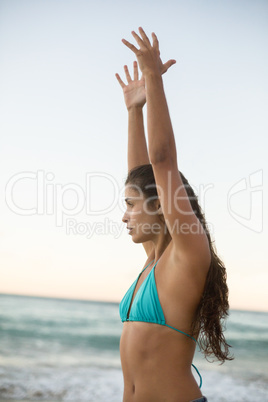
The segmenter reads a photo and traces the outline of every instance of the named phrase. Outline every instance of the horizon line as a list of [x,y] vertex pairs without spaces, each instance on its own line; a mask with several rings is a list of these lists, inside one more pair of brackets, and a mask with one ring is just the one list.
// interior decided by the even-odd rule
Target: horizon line
[[[93,299],[89,299],[72,297],[54,296],[40,295],[28,294],[10,293],[6,293],[2,291],[0,291],[0,296],[4,296],[25,297],[32,298],[49,299],[53,299],[67,301],[87,302],[100,303],[119,304],[121,300],[113,300]],[[230,307],[228,311],[240,311],[249,312],[264,313],[268,313],[268,310],[260,310],[245,308]]]

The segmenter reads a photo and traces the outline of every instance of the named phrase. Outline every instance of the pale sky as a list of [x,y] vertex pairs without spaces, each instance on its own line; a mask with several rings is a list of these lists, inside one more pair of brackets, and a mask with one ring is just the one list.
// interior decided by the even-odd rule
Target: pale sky
[[158,35],[163,62],[173,57],[178,62],[165,75],[164,82],[177,145],[179,167],[198,193],[219,254],[227,268],[231,308],[268,311],[268,258],[265,249],[268,242],[267,194],[268,182],[267,141],[268,2],[259,0],[185,1],[127,1],[59,0],[0,0],[0,103],[1,159],[0,293],[5,293],[82,299],[119,301],[145,264],[146,256],[142,246],[133,243],[121,219],[124,211],[124,182],[127,172],[127,117],[121,89],[113,75],[117,72],[123,76],[123,64],[133,65],[134,56],[121,42],[122,37],[132,41],[130,32],[142,26],[149,36],[153,30]]

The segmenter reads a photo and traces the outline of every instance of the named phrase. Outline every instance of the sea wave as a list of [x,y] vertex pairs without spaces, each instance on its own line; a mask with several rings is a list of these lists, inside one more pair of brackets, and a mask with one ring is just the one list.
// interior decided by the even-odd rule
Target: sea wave
[[[58,401],[117,402],[122,401],[123,385],[122,373],[120,368],[119,343],[122,326],[118,312],[118,304],[83,301],[53,299],[7,295],[0,295],[0,329],[1,333],[0,352],[0,400]],[[203,378],[202,390],[210,402],[245,402],[249,401],[262,402],[268,400],[268,314],[257,312],[231,311],[227,322],[226,339],[232,346],[231,351],[236,359],[223,365],[208,363],[197,349],[193,362],[198,368]]]

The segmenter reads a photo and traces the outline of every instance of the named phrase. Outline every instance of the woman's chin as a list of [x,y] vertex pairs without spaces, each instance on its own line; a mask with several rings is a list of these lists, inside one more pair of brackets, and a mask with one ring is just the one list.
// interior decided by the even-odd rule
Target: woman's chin
[[132,240],[133,242],[139,244],[137,243],[141,243],[141,242],[138,237],[137,239],[135,236],[132,236]]
[[134,234],[132,236],[131,234],[132,240],[133,242],[138,244],[143,243],[147,241],[148,240]]
[[140,243],[140,240],[138,236],[134,236],[136,235],[132,233],[130,233],[132,241],[135,243]]

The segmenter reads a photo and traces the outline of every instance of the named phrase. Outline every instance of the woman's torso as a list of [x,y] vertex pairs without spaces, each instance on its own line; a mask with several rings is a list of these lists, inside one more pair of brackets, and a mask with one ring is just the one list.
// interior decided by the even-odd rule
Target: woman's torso
[[[133,321],[126,321],[124,325],[120,343],[120,351],[124,381],[124,402],[164,402],[185,402],[200,397],[201,393],[192,373],[191,366],[195,349],[195,344],[194,340],[179,332],[166,326],[153,323]],[[191,333],[191,324],[205,284],[205,275],[203,271],[199,272],[193,265],[175,257],[172,241],[162,255],[154,270],[154,278],[158,296],[164,316],[165,323],[187,334]],[[154,264],[150,264],[141,275],[136,285],[131,301],[131,308],[136,295],[140,296],[138,292],[141,285],[150,273]],[[148,258],[146,265],[154,258]],[[132,313],[130,308],[128,313]]]

